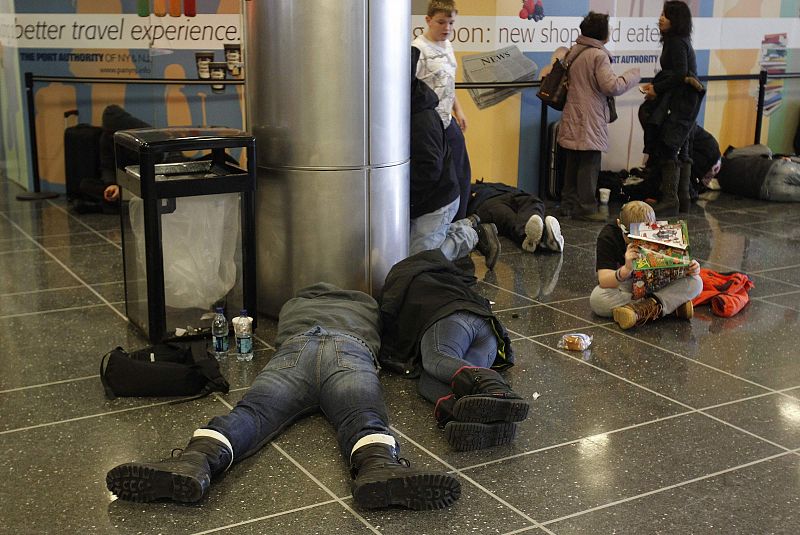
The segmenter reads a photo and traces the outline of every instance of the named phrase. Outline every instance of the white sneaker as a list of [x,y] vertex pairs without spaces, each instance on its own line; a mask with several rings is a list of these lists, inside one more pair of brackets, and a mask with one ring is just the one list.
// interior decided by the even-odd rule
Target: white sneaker
[[522,246],[523,250],[533,253],[541,240],[544,228],[542,220],[539,215],[532,215],[526,223],[525,228],[526,237],[523,241]]
[[546,216],[544,221],[545,227],[545,231],[543,241],[544,246],[553,251],[559,252],[563,252],[564,244],[564,239],[561,232],[560,224],[556,218],[552,216]]

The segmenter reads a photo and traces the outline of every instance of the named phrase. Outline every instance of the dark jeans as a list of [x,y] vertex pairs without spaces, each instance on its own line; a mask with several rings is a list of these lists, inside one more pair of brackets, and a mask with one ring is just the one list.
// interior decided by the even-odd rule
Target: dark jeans
[[463,366],[491,367],[497,355],[497,339],[490,319],[465,311],[460,311],[443,318],[432,325],[425,331],[420,342],[423,369],[418,386],[420,394],[434,404],[438,399],[451,393],[450,385],[453,375]]
[[465,218],[467,214],[467,207],[470,197],[471,167],[463,133],[454,117],[445,131],[447,142],[451,150],[452,160],[459,185],[459,193],[460,202],[458,212],[452,221],[456,221]]
[[493,223],[497,226],[499,234],[505,236],[514,241],[517,245],[521,245],[526,237],[525,226],[532,215],[539,215],[543,221],[545,217],[545,207],[543,202],[534,195],[522,192],[518,193],[510,192],[488,199],[476,209],[476,213],[484,223]]
[[350,335],[338,332],[329,332],[318,326],[283,343],[242,399],[229,414],[212,418],[206,428],[220,432],[231,441],[236,462],[257,451],[295,421],[309,414],[321,411],[336,429],[338,442],[344,455],[348,459],[354,445],[362,437],[375,433],[391,435],[374,357],[364,343]]
[[595,194],[601,165],[601,151],[581,151],[562,148],[565,162],[563,187],[561,195],[561,206],[579,215],[595,213],[597,209],[597,203]]

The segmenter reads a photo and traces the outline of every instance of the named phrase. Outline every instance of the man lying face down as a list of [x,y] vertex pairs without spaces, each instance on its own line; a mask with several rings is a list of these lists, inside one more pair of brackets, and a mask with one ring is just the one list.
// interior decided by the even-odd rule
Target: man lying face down
[[341,289],[326,283],[318,283],[301,290],[281,308],[276,339],[277,351],[241,400],[229,414],[212,418],[205,426],[197,429],[179,457],[161,462],[122,464],[107,472],[107,488],[121,499],[142,502],[166,499],[182,502],[198,502],[207,494],[211,481],[239,461],[255,453],[296,420],[308,414],[309,407],[317,407],[334,426],[341,451],[350,466],[354,502],[363,508],[378,508],[396,505],[418,510],[443,508],[453,504],[460,496],[460,483],[453,477],[444,473],[412,469],[406,460],[398,458],[398,445],[390,430],[377,372],[376,358],[380,344],[378,306],[373,298],[361,292]]

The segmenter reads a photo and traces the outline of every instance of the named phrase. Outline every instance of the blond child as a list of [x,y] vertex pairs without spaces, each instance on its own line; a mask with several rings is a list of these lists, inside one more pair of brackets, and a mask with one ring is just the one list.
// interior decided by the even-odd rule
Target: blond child
[[676,280],[651,295],[635,301],[632,300],[632,284],[633,262],[637,257],[637,250],[628,237],[628,230],[631,223],[648,222],[656,222],[655,212],[651,206],[641,201],[631,201],[623,206],[616,223],[607,224],[601,231],[597,239],[596,267],[598,282],[590,297],[590,307],[596,315],[604,317],[613,317],[615,322],[624,330],[673,313],[676,317],[689,320],[693,315],[692,300],[702,291],[702,281],[699,275],[700,267],[696,260],[691,261],[685,277]]

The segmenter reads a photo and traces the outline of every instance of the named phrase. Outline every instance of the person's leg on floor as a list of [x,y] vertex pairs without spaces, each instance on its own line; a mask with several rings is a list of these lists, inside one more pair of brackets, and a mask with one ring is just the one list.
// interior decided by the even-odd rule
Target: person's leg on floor
[[800,202],[800,164],[792,161],[783,160],[779,160],[774,162],[767,173],[760,192],[760,198],[767,201],[786,202]]
[[453,212],[457,207],[458,200],[456,199],[447,205],[430,213],[425,214],[410,220],[409,235],[409,255],[413,255],[421,251],[438,249],[446,239]]
[[444,473],[412,469],[408,463],[401,460],[397,443],[390,430],[381,386],[377,373],[377,362],[365,344],[353,336],[341,333],[329,333],[319,354],[320,408],[335,428],[340,449],[350,466],[354,501],[361,507],[376,508],[398,505],[413,509],[436,509],[449,506],[460,497],[460,485],[456,479]]
[[457,209],[459,200],[457,199],[439,209],[411,220],[409,231],[409,254],[412,255],[425,250],[440,249],[448,260],[452,261],[466,256],[474,249],[478,242],[478,235],[469,220],[461,220],[451,223],[453,215]]
[[318,409],[317,387],[312,381],[318,339],[312,335],[303,335],[288,340],[282,345],[239,402],[229,414],[212,418],[206,426],[197,430],[179,458],[153,463],[127,463],[116,467],[107,474],[107,487],[121,499],[147,502],[165,498],[182,502],[196,502],[206,495],[212,479],[222,473],[235,461],[239,461],[254,453],[297,419]]
[[[434,415],[439,426],[443,428],[449,444],[457,451],[467,451],[511,443],[516,433],[516,422],[523,420],[527,414],[527,403],[520,401],[497,372],[489,368],[495,360],[498,349],[497,338],[491,320],[462,310],[434,323],[423,335],[420,345],[423,370],[418,386],[421,395],[435,404]],[[503,384],[503,392],[487,392],[483,387],[488,385],[484,376]]]
[[476,212],[482,223],[494,223],[498,230],[499,234],[507,237],[520,246],[525,237],[524,230],[524,223],[518,226],[518,215],[516,211],[512,193],[507,193],[491,198],[480,205]]
[[617,288],[602,288],[596,285],[590,296],[590,308],[595,315],[602,317],[612,317],[614,308],[623,306],[631,302],[633,298],[632,293],[631,281],[625,281]]

